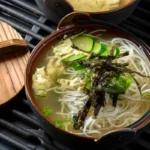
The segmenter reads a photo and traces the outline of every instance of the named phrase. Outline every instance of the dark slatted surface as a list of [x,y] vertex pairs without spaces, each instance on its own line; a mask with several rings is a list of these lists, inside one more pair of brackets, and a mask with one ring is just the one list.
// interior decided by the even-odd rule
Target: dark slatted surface
[[122,27],[133,33],[139,37],[150,45],[150,0],[141,0],[141,1],[139,5],[134,12],[131,17],[126,20],[126,21],[121,24]]
[[[47,136],[45,132],[41,129],[32,112],[29,107],[28,101],[27,101],[23,90],[12,102],[0,108],[0,150],[70,150],[51,138]],[[50,33],[56,29],[56,25],[52,22],[46,19],[43,14],[37,7],[34,2],[34,0],[0,0],[0,20],[4,21],[11,25],[18,30],[28,43],[31,50],[35,47],[37,43]],[[128,30],[132,32],[142,39],[150,45],[150,9],[149,11],[150,4],[150,0],[142,0],[138,7],[130,18],[120,25]],[[123,148],[117,150],[150,150],[150,126],[147,126],[136,140],[131,143]]]

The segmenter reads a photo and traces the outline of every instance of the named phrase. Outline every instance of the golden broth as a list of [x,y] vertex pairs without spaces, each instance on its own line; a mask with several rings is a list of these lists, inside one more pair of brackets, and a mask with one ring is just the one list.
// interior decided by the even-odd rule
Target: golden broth
[[74,9],[75,10],[89,12],[97,12],[108,11],[119,8],[120,7],[122,7],[128,4],[134,0],[68,0],[68,2],[70,2]]
[[[65,118],[66,117],[56,113],[61,111],[61,104],[58,100],[60,96],[60,95],[55,93],[54,91],[50,91],[46,97],[42,97],[36,96],[33,94],[36,102],[37,103],[39,108],[40,108],[41,112],[43,112],[45,108],[46,107],[50,108],[53,111],[47,116],[46,117],[52,122],[54,122],[56,120],[64,120]],[[138,111],[135,111],[133,115],[135,114],[140,116],[134,122],[130,121],[129,125],[133,123],[139,119],[141,117],[148,111],[150,105],[150,101],[146,101],[148,102],[140,102]],[[112,130],[121,128],[123,127],[110,127],[109,122],[106,122],[106,127],[108,123],[108,128],[103,128],[102,126],[101,131],[102,135]],[[81,130],[74,130],[72,125],[71,123],[68,127],[68,131],[72,133],[81,133]],[[39,68],[46,65],[48,62],[44,57],[43,58],[37,67],[38,68]],[[52,53],[52,49],[50,49],[48,53],[45,56],[46,59],[48,56],[55,55]],[[116,125],[121,124],[122,120],[120,119],[115,122]],[[99,137],[99,135],[92,133],[94,134],[90,134],[90,136]],[[137,102],[135,101],[132,105],[133,108],[135,104],[136,105]],[[118,102],[118,106],[122,106],[122,103]],[[90,108],[90,113],[88,115],[89,117],[92,113],[92,111]],[[112,39],[113,38],[108,37],[104,40]],[[63,78],[67,78],[68,77],[63,75]],[[126,104],[127,100],[128,99],[124,100],[126,106]],[[140,110],[142,110],[142,113],[139,111]],[[87,136],[85,135],[83,134],[83,136]],[[141,79],[142,81],[142,78],[138,78]],[[150,86],[147,87],[150,88]],[[126,127],[126,126],[127,125],[123,126]]]

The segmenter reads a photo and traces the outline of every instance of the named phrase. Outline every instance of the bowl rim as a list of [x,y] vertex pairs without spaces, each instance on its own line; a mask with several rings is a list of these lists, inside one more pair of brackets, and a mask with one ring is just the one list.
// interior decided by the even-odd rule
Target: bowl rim
[[74,11],[75,12],[87,13],[92,14],[105,14],[110,13],[121,10],[122,9],[123,9],[137,1],[138,0],[133,0],[128,3],[124,5],[111,10],[104,11],[92,12],[86,11],[82,11],[74,9],[73,5],[67,0],[64,1],[69,4],[72,8]]
[[[63,133],[69,134],[73,136],[79,137],[81,138],[94,140],[98,141],[99,140],[103,137],[109,133],[121,130],[128,128],[130,128],[134,130],[141,128],[142,126],[146,124],[145,120],[148,119],[149,121],[150,117],[150,109],[139,119],[137,121],[126,127],[119,129],[112,130],[97,138],[96,137],[86,136],[79,135],[74,133],[70,133],[70,132],[59,128],[49,119],[42,114],[42,112],[35,101],[35,100],[32,99],[29,90],[29,84],[28,79],[29,81],[28,73],[32,65],[31,66],[32,59],[33,61],[36,56],[35,55],[37,51],[40,52],[50,40],[54,40],[53,39],[58,33],[66,31],[67,28],[67,31],[69,27],[68,26],[70,26],[70,30],[72,28],[76,28],[76,24],[74,24],[74,26],[69,25],[67,26],[58,30],[58,28],[56,31],[49,35],[44,39],[38,43],[38,44],[31,53],[30,57],[27,64],[25,74],[25,91],[28,98],[32,104],[32,105],[38,114],[43,118],[51,125],[60,131],[65,132]],[[98,23],[101,25],[106,26],[114,30],[117,28],[117,32],[121,32],[125,34],[131,38],[145,50],[148,55],[150,55],[148,52],[150,50],[148,46],[142,41],[137,37],[128,31],[118,26],[111,23],[106,22],[97,20],[84,20],[80,21],[85,24],[81,24],[87,26],[87,23],[91,25],[94,24],[98,25]],[[80,24],[79,25],[80,27]]]

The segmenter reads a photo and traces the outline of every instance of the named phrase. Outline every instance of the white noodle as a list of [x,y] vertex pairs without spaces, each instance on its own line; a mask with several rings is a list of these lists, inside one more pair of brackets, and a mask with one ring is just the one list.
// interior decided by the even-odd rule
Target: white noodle
[[[118,102],[116,107],[112,107],[112,102],[110,98],[109,94],[105,94],[106,103],[107,105],[106,106],[101,108],[96,119],[93,119],[92,116],[88,116],[85,121],[84,124],[83,129],[74,134],[76,134],[88,136],[100,136],[105,133],[113,129],[122,128],[127,126],[133,123],[139,119],[145,112],[145,110],[150,108],[150,101],[142,98],[141,97],[139,90],[135,82],[133,82],[126,92],[126,93],[120,96],[124,99],[119,101]],[[120,63],[129,63],[129,67],[133,70],[141,73],[145,75],[150,75],[150,69],[149,62],[141,47],[139,47],[130,41],[126,39],[120,38],[115,38],[110,41],[107,41],[103,39],[100,41],[106,44],[110,44],[113,46],[117,45],[117,47],[119,47],[121,53],[125,53],[123,52],[129,51],[129,56],[123,57],[118,59],[117,62]],[[87,100],[88,100],[88,96],[81,91],[75,90],[74,91],[70,90],[65,90],[63,91],[58,88],[56,89],[57,88],[53,89],[56,93],[60,94],[61,96],[58,101],[61,103],[61,111],[56,113],[63,116],[72,117],[80,111],[84,106]],[[138,81],[140,83],[142,95],[145,93],[150,92],[149,80],[138,75],[135,75],[135,77]],[[71,79],[73,79],[77,73],[78,72],[68,68],[64,74],[69,74]],[[98,32],[103,32],[106,30],[97,30],[88,34],[89,35],[93,37],[100,33]],[[69,128],[70,124],[66,124],[65,127],[66,130],[72,132]]]

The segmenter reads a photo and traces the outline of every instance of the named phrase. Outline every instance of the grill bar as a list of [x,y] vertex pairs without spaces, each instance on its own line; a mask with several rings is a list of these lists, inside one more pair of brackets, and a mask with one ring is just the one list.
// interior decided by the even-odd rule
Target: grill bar
[[146,149],[150,149],[150,144],[144,141],[145,140],[140,140],[135,144],[142,146],[140,147],[144,147]]
[[132,25],[130,25],[130,22],[126,21],[125,22],[125,23],[121,25],[122,27],[128,30],[132,30],[132,32],[141,38],[143,38],[147,40],[149,40],[150,39],[150,35],[136,28]]
[[148,0],[143,0],[144,3],[150,4],[150,1]]
[[7,1],[5,0],[1,0],[5,3],[9,3],[19,6],[21,8],[23,8],[29,11],[39,15],[42,16],[44,16],[44,14],[40,11],[36,5],[34,5],[31,3],[27,1],[21,0],[11,0]]
[[26,13],[19,10],[17,10],[13,7],[11,7],[11,8],[6,6],[2,4],[0,4],[0,10],[4,12],[9,14],[10,15],[14,15],[12,16],[16,17],[20,19],[24,19],[22,20],[26,21],[31,24],[36,25],[42,29],[48,32],[52,32],[54,30],[49,27],[43,24],[38,21],[37,20],[36,18]]
[[140,24],[141,26],[141,28],[145,29],[145,28],[149,29],[150,27],[150,22],[144,20],[136,16],[131,16],[129,20],[130,20],[136,24]]
[[0,134],[0,139],[4,140],[4,141],[9,143],[17,148],[17,149],[22,150],[35,150],[35,148],[31,148],[24,145],[20,143],[20,141],[13,140],[13,139],[1,133]]
[[9,129],[13,131],[19,135],[25,137],[23,138],[27,138],[31,137],[31,134],[30,134],[26,131],[14,125],[9,122],[6,121],[2,119],[0,119],[0,126],[4,126],[2,127]]
[[[9,17],[1,13],[0,14],[0,20],[1,20],[7,23],[16,29],[22,32],[32,36],[33,37],[38,40],[40,40],[44,39],[44,37],[36,33],[30,31],[30,28],[24,25],[23,23],[19,22],[15,19],[9,16]],[[17,24],[15,23],[18,22]]]
[[34,49],[35,45],[34,45],[30,43],[28,43],[29,49],[32,49],[30,50]]
[[[31,31],[35,33],[39,33],[41,31],[42,34],[43,32],[43,30],[39,29],[41,28],[35,25],[33,25],[33,28],[32,26]],[[34,38],[28,35],[27,36],[26,34],[25,39],[28,43],[34,43],[32,41],[33,39]],[[40,23],[45,24],[45,22],[48,20],[44,17],[40,17],[38,20]],[[46,32],[46,36],[48,34],[50,34],[50,32]],[[35,42],[35,46],[37,43],[38,42]],[[33,44],[33,46],[34,46],[34,45]]]
[[32,118],[28,116],[17,110],[13,110],[11,111],[13,115],[14,115],[20,119],[23,119],[21,120],[26,121],[31,124],[37,127],[38,128],[40,128],[40,126],[38,122]]
[[136,11],[142,14],[145,14],[143,16],[147,15],[145,16],[150,17],[150,11],[147,10],[143,8],[139,7],[137,7]]
[[148,129],[145,129],[145,133],[149,136],[150,136],[150,128],[146,128]]
[[46,149],[51,150],[60,150],[62,149],[57,148],[52,145],[49,144],[45,142],[41,139],[40,138],[41,142],[41,143]]

